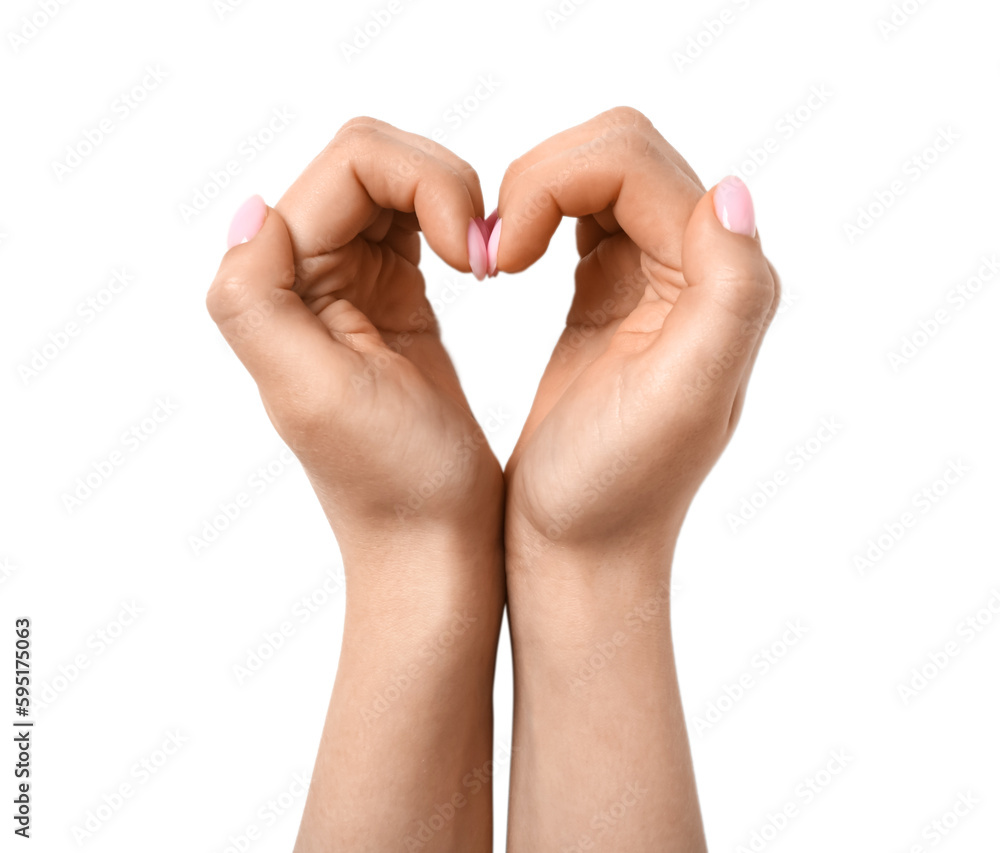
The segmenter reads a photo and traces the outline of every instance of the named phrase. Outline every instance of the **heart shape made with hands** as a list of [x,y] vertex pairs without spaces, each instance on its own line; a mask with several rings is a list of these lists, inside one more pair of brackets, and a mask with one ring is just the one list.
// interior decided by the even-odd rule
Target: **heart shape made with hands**
[[[474,168],[440,146],[367,118],[348,124],[271,208],[257,195],[238,210],[229,230],[227,251],[207,297],[208,311],[255,380],[271,422],[311,475],[338,538],[379,518],[420,511],[428,521],[471,521],[497,509],[480,483],[501,483],[503,473],[478,427],[433,315],[419,265],[422,242],[450,267],[478,277],[521,273],[543,256],[561,222],[575,218],[578,255],[570,310],[506,469],[513,494],[522,496],[516,513],[532,529],[543,532],[576,496],[633,453],[644,461],[620,478],[601,511],[576,528],[591,537],[633,523],[636,495],[650,506],[668,471],[677,519],[735,428],[757,351],[781,295],[777,275],[761,251],[751,195],[743,182],[731,176],[707,190],[689,165],[638,113],[618,110],[559,134],[511,163],[500,186],[498,209],[489,214]],[[457,479],[411,506],[413,483],[437,483],[438,472],[455,467],[454,448],[467,447],[474,443]]]

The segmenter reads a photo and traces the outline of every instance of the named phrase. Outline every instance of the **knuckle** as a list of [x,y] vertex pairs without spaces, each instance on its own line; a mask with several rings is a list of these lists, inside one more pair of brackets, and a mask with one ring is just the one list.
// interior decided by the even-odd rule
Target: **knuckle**
[[419,135],[411,135],[406,138],[404,143],[419,152],[424,156],[430,158],[434,158],[438,156],[440,149],[437,143],[426,137]]
[[656,135],[652,123],[642,113],[631,107],[617,107],[602,114],[600,124],[601,130],[589,147],[593,148],[597,146],[620,158],[637,159],[652,157],[661,161],[665,158],[655,141]]
[[773,281],[766,267],[762,270],[737,269],[729,268],[717,270],[713,277],[712,297],[719,309],[723,310],[740,323],[740,336],[756,338],[767,325],[770,319],[774,304],[775,289]]
[[624,131],[633,130],[647,131],[653,127],[652,123],[641,111],[629,106],[617,106],[603,114],[604,121],[613,128]]
[[743,307],[742,314],[748,325],[753,327],[758,333],[765,329],[773,316],[773,312],[775,308],[775,289],[774,284],[769,274],[755,276],[740,283],[739,294]]
[[522,156],[511,162],[505,171],[503,181],[503,185],[516,180],[519,176],[523,174],[527,167],[526,158]]
[[298,298],[292,291],[279,288],[273,289],[264,294],[255,291],[238,278],[226,276],[215,280],[206,297],[206,306],[211,317],[229,343],[233,346],[257,335],[270,325],[279,311],[291,301]]
[[782,282],[779,274],[771,262],[767,261],[768,269],[770,273],[773,286],[773,303],[771,311],[772,315],[777,312],[782,298]]
[[379,120],[369,116],[357,116],[350,119],[342,125],[338,133],[343,133],[346,131],[354,129],[375,128],[380,124]]
[[460,161],[458,168],[459,175],[472,187],[480,187],[480,180],[477,172],[471,165],[464,161]]
[[211,317],[218,325],[239,314],[244,298],[244,289],[241,282],[235,279],[229,277],[216,279],[212,284],[206,296],[206,306]]
[[356,117],[345,123],[336,134],[332,144],[337,145],[353,146],[362,140],[367,139],[379,131],[380,121],[369,117]]

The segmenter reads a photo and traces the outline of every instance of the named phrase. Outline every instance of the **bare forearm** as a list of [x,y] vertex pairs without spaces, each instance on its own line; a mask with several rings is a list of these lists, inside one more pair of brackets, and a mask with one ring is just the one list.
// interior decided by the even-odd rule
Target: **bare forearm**
[[508,562],[511,627],[517,684],[510,816],[510,853],[577,850],[683,851],[701,851],[705,844],[689,748],[677,683],[670,629],[670,564],[672,547],[619,543],[608,549],[524,548]]
[[[474,545],[451,540],[384,543],[374,548],[345,548],[347,607],[344,644],[296,852],[417,850],[482,853],[491,849],[491,785],[475,772],[489,761],[492,749],[492,687],[497,640],[504,601],[502,554],[498,533]],[[352,573],[367,576],[352,586]]]

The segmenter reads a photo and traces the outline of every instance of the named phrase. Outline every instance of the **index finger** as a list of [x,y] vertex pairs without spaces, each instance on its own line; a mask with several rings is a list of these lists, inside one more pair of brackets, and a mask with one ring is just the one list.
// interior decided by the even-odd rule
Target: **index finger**
[[369,119],[357,119],[345,125],[326,149],[316,157],[275,206],[288,224],[296,259],[313,258],[342,248],[375,223],[384,210],[414,213],[430,247],[455,269],[470,271],[467,236],[470,220],[483,214],[483,202],[477,176],[470,166],[435,143],[405,133],[385,123]]
[[[704,191],[686,162],[660,136],[646,117],[632,108],[616,108],[540,146],[541,157],[528,155],[509,169],[500,191],[500,216],[504,223],[497,266],[507,272],[522,271],[540,258],[564,215],[578,218],[610,212],[614,220],[645,253],[667,268],[680,270],[684,229]],[[565,145],[552,145],[561,138]],[[531,164],[524,167],[523,159],[529,159]]]

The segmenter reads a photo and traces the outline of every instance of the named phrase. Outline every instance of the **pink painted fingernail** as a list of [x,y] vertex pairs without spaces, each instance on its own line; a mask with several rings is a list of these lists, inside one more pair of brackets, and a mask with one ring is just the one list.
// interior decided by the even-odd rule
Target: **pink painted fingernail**
[[267,212],[267,205],[259,195],[254,195],[245,201],[236,212],[233,218],[229,229],[227,243],[230,248],[252,239],[260,230],[266,218]]
[[497,219],[493,227],[487,249],[488,269],[489,275],[494,276],[497,274],[498,252],[502,226],[502,219]]
[[714,198],[715,211],[720,222],[729,231],[749,237],[754,237],[756,233],[754,205],[749,190],[743,181],[735,176],[729,176],[722,181],[715,187]]
[[472,272],[478,281],[482,281],[486,276],[488,262],[486,240],[483,231],[482,220],[474,219],[469,223],[468,237],[469,260]]
[[488,243],[490,235],[490,228],[484,219],[478,217],[474,219],[482,235],[484,244]]

